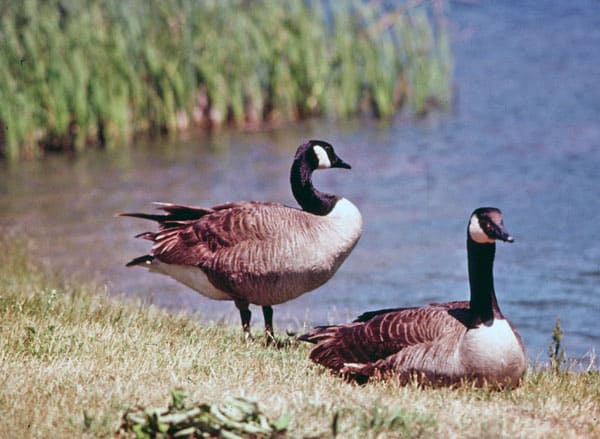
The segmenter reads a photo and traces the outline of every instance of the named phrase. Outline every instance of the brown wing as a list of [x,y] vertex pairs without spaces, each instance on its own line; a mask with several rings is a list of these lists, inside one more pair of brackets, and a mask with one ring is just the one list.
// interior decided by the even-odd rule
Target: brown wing
[[[167,215],[157,215],[137,213],[123,214],[122,215],[154,220],[159,223],[159,230],[155,232],[145,232],[137,236],[154,242],[150,256],[166,263],[183,265],[204,266],[214,264],[216,254],[220,254],[219,261],[224,263],[227,258],[224,253],[251,249],[251,244],[268,240],[275,241],[289,238],[290,227],[285,227],[285,221],[302,224],[307,213],[297,209],[274,203],[256,202],[237,202],[224,204],[207,209],[167,204],[160,204],[159,209],[166,211]],[[241,263],[245,258],[236,258]],[[148,260],[142,257],[135,260]]]
[[444,304],[434,304],[419,308],[402,308],[365,313],[355,322],[343,325],[319,327],[299,338],[317,344],[310,352],[310,358],[315,362],[337,371],[341,370],[346,363],[359,363],[363,364],[374,363],[396,354],[408,347],[432,343],[443,336],[448,327],[456,325],[463,326],[468,316],[468,302],[452,302]]

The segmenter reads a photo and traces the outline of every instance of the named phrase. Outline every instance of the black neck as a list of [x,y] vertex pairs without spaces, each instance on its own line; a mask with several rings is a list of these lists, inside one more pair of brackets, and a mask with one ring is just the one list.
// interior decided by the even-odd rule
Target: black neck
[[327,215],[334,207],[339,197],[331,194],[323,193],[314,188],[311,178],[313,170],[306,161],[296,159],[292,165],[290,177],[293,195],[303,210],[318,215]]
[[494,289],[493,274],[493,265],[495,253],[495,243],[483,244],[476,243],[469,237],[467,240],[468,262],[468,268],[470,288],[470,306],[472,318],[472,324],[475,325],[482,323],[489,325],[493,322],[494,318],[503,318],[497,303]]

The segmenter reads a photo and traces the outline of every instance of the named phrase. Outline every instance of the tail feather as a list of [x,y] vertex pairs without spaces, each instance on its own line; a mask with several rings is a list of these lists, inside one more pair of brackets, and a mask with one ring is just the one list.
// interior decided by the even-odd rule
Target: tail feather
[[329,337],[327,330],[336,326],[334,325],[329,325],[325,326],[318,326],[314,328],[309,332],[301,335],[297,337],[298,340],[307,342],[315,344],[325,338]]
[[117,216],[121,216],[132,217],[150,220],[158,222],[161,222],[165,221],[168,217],[167,215],[159,214],[151,214],[136,212],[126,212],[122,213],[118,213]]
[[165,203],[155,202],[154,205],[159,209],[167,212],[167,217],[169,221],[183,221],[196,220],[210,213],[214,212],[214,210],[210,208],[206,208],[191,206],[186,206],[169,203]]
[[213,210],[205,208],[179,205],[168,203],[163,203],[155,202],[154,205],[160,210],[166,212],[166,214],[153,214],[137,212],[126,212],[117,214],[117,216],[123,216],[132,217],[150,220],[160,223],[165,223],[197,220],[206,215],[213,212]]
[[152,232],[142,232],[142,233],[135,235],[135,238],[147,239],[148,240],[154,241],[155,237],[156,234]]
[[361,360],[352,352],[352,348],[349,344],[353,338],[352,336],[346,338],[347,332],[352,329],[343,325],[333,325],[329,326],[320,326],[315,328],[311,331],[298,337],[299,340],[309,342],[315,344],[309,355],[311,360],[335,371],[339,371],[343,368],[345,363],[352,362],[360,362]]
[[[151,220],[159,223],[157,232],[141,232],[134,237],[154,241],[152,242],[163,241],[161,246],[173,246],[175,241],[164,240],[175,233],[182,227],[184,227],[208,214],[214,212],[214,210],[204,208],[179,205],[168,203],[152,203],[159,209],[167,214],[155,214],[136,212],[126,212],[117,214],[117,216],[131,217]],[[154,260],[153,254],[148,254],[135,258],[126,264],[127,267],[146,264]],[[156,244],[153,248],[152,253],[156,251]]]
[[151,255],[144,255],[139,257],[135,258],[126,264],[127,268],[128,267],[145,264],[153,261],[154,257]]
[[411,309],[413,308],[408,308],[402,307],[400,308],[390,308],[373,311],[371,311],[365,312],[359,315],[353,322],[366,322],[370,320],[374,317],[382,314],[386,314],[392,312],[396,312],[401,311],[407,309]]

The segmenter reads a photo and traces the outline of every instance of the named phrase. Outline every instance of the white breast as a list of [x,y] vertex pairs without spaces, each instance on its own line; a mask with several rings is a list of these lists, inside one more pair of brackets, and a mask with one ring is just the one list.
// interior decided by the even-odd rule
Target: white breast
[[327,236],[321,236],[325,240],[332,240],[336,239],[342,242],[349,242],[353,243],[358,240],[362,232],[363,222],[360,212],[356,206],[345,198],[341,198],[336,204],[333,210],[325,217],[330,226]]
[[295,260],[301,264],[320,265],[321,269],[328,273],[325,280],[332,276],[354,247],[361,235],[363,222],[361,215],[356,206],[346,199],[342,198],[336,204],[333,210],[328,215],[315,219],[314,230],[315,242],[308,245],[302,251],[305,255]]
[[482,325],[476,328],[468,330],[461,344],[461,355],[471,372],[481,371],[487,374],[496,374],[523,358],[523,353],[520,345],[513,331],[508,322],[504,319],[495,319],[491,326]]

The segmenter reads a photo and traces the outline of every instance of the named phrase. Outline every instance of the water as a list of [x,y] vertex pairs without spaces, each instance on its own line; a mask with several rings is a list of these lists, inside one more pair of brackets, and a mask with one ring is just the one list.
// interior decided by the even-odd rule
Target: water
[[[43,162],[1,167],[0,196],[0,227],[37,240],[36,254],[66,272],[107,284],[112,293],[140,297],[160,306],[197,313],[199,319],[238,322],[239,316],[232,303],[211,301],[166,278],[124,265],[129,259],[147,252],[149,242],[132,239],[133,234],[152,228],[150,222],[113,216],[117,211],[149,211],[151,201],[168,201],[208,206],[226,201],[247,199],[268,200],[294,205],[288,182],[291,159],[297,145],[308,138],[323,138],[332,142],[343,159],[353,165],[353,170],[328,170],[315,174],[315,184],[322,189],[348,197],[361,209],[366,224],[362,239],[333,280],[316,291],[274,309],[277,330],[301,328],[303,324],[344,323],[363,311],[386,307],[419,305],[434,301],[462,300],[468,297],[465,244],[467,219],[474,208],[488,204],[502,208],[506,225],[515,238],[515,244],[498,244],[495,270],[497,295],[502,310],[521,332],[532,360],[544,361],[556,316],[560,316],[568,355],[581,356],[600,349],[600,230],[597,223],[600,200],[600,93],[597,76],[600,56],[600,4],[591,0],[558,1],[451,3],[451,23],[454,40],[458,101],[453,112],[418,120],[403,115],[387,125],[366,121],[341,124],[313,122],[287,129],[258,133],[222,133],[209,138],[194,136],[174,143],[158,142],[113,152],[93,151],[81,157],[51,157]],[[254,307],[254,322],[262,326],[260,312]]]

